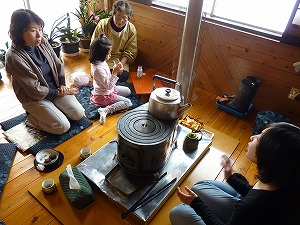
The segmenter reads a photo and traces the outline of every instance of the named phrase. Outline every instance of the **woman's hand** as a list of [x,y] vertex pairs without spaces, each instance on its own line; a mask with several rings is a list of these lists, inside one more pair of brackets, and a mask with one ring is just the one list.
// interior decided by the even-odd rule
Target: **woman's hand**
[[69,88],[65,87],[67,86],[61,85],[58,89],[58,96],[63,96],[67,95],[68,91]]
[[76,95],[79,91],[78,88],[75,87],[69,88],[63,85],[61,85],[59,89],[58,87],[58,96],[72,95]]
[[123,71],[123,65],[120,61],[118,64],[117,63],[115,67],[114,65],[113,72],[111,72],[115,75],[118,75],[122,73]]
[[72,87],[74,88],[69,88],[68,94],[71,95],[75,95],[79,92],[78,88]]
[[128,58],[125,56],[121,57],[121,60],[120,60],[123,65],[124,65],[128,62]]
[[177,187],[177,195],[183,204],[184,203],[190,205],[191,202],[197,197],[198,197],[196,193],[194,193],[191,189],[186,186],[185,185],[185,190],[186,190],[188,194],[183,193],[180,188],[181,187]]
[[223,155],[222,158],[221,164],[224,168],[224,174],[226,179],[227,179],[232,175],[233,171],[232,166],[232,162],[230,158],[226,155]]

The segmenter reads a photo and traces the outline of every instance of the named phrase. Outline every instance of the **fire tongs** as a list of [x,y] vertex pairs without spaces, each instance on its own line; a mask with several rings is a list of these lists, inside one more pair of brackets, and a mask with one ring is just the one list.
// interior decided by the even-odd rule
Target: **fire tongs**
[[141,206],[150,201],[155,197],[171,186],[177,179],[178,178],[175,178],[168,183],[160,189],[155,193],[151,195],[146,198],[146,197],[154,188],[159,181],[165,176],[166,176],[167,172],[165,172],[165,173],[161,175],[149,189],[137,200],[135,204],[134,204],[125,212],[121,213],[121,219],[125,219],[127,216],[129,214],[134,211]]

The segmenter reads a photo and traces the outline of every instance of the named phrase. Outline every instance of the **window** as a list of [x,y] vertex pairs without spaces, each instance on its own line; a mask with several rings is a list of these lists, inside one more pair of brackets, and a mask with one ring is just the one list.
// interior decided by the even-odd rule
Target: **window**
[[[23,1],[19,1],[15,0],[9,2],[9,4],[1,4],[1,8],[0,19],[1,23],[0,42],[0,49],[6,49],[5,44],[7,42],[11,42],[9,37],[8,34],[9,26],[10,22],[10,18],[13,11],[20,8],[24,8],[24,6]],[[11,4],[10,2],[11,2],[13,3]]]
[[152,4],[157,5],[164,7],[173,9],[175,10],[186,11],[186,9],[188,5],[189,0],[153,0],[152,3]]
[[[75,8],[79,8],[79,0],[52,0],[48,2],[46,7],[45,5],[45,1],[37,0],[29,0],[30,4],[30,9],[36,13],[43,19],[45,23],[44,31],[47,35],[50,31],[52,25],[54,21],[68,12],[75,12]],[[73,29],[81,27],[79,22],[74,15],[70,13],[71,22],[70,22]]]
[[[276,36],[280,37],[284,31],[294,7],[296,0],[204,0],[203,9],[207,19],[216,20],[223,22],[245,27],[249,29],[262,31],[264,33],[271,33]],[[153,0],[152,3],[156,5],[182,11],[182,7],[188,7],[189,0]]]
[[[0,42],[0,49],[5,49],[5,43],[7,42],[12,43],[8,35],[11,14],[16,10],[22,8],[29,8],[37,14],[44,20],[45,24],[44,32],[46,33],[50,32],[51,27],[54,21],[61,16],[68,12],[75,12],[75,8],[78,8],[79,2],[78,0],[63,0],[52,0],[47,2],[39,0],[10,0],[9,3],[1,5],[1,9],[0,18],[1,23]],[[76,17],[71,14],[71,26],[75,28],[80,27],[80,25]]]

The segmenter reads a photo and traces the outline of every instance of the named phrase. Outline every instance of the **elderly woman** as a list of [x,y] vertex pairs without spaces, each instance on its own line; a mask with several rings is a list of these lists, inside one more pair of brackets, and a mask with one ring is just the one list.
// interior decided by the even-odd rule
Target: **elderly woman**
[[10,37],[13,43],[7,53],[6,62],[6,70],[12,77],[12,83],[15,94],[28,114],[26,125],[54,134],[62,134],[69,130],[70,126],[69,120],[80,120],[84,114],[83,108],[73,95],[79,91],[75,88],[66,88],[65,78],[63,64],[54,52],[47,40],[43,38],[43,32],[44,22],[40,17],[30,10],[20,9],[13,12],[9,32]]
[[132,9],[129,3],[121,0],[118,1],[113,4],[113,15],[112,17],[100,20],[93,34],[91,42],[92,44],[94,39],[100,36],[103,32],[106,36],[106,37],[112,41],[112,45],[111,58],[107,62],[111,71],[113,68],[115,60],[119,60],[123,64],[124,70],[119,76],[119,81],[126,81],[129,76],[129,64],[134,62],[137,54],[137,32],[135,26],[129,21],[132,15]]

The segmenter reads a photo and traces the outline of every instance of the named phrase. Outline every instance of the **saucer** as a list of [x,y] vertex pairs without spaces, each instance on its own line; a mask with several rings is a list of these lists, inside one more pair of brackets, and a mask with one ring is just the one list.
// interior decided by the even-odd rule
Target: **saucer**
[[53,163],[49,165],[44,165],[44,169],[42,170],[38,169],[38,165],[40,164],[38,162],[35,158],[34,162],[34,165],[37,170],[41,172],[49,172],[53,171],[58,168],[59,168],[61,164],[62,164],[64,160],[64,156],[61,152],[57,151],[58,152],[58,156],[57,160]]
[[37,153],[35,158],[37,162],[38,163],[45,166],[47,165],[51,165],[51,164],[55,163],[59,156],[58,151],[54,149],[48,148],[50,149],[45,149],[41,150]]

